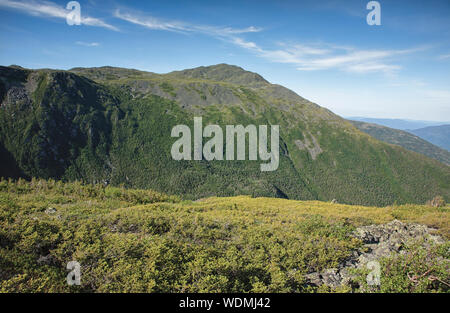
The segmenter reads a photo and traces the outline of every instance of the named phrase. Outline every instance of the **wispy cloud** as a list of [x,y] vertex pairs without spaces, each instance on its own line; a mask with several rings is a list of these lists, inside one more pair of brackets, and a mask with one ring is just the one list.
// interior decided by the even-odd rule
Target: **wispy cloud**
[[417,87],[421,88],[422,87],[426,87],[430,85],[428,83],[423,81],[420,79],[403,79],[400,81],[391,81],[389,82],[389,86],[396,87]]
[[[46,1],[22,1],[0,0],[0,7],[4,7],[20,11],[34,16],[47,17],[51,17],[55,18],[66,19],[67,15],[70,11],[52,2]],[[81,24],[85,25],[105,28],[111,30],[118,31],[118,28],[112,25],[107,23],[101,19],[88,16],[82,14],[81,19]]]
[[114,13],[115,17],[137,25],[139,25],[154,30],[160,30],[185,33],[200,33],[216,37],[228,37],[245,33],[252,33],[261,31],[263,29],[253,26],[242,28],[221,27],[206,25],[200,25],[179,21],[163,19],[148,15],[125,12],[118,9]]
[[397,56],[409,54],[426,49],[426,47],[421,47],[412,49],[396,50],[363,50],[351,47],[345,47],[328,44],[301,45],[297,44],[293,45],[281,44],[281,48],[272,50],[263,48],[251,41],[246,41],[240,38],[235,38],[233,43],[243,48],[250,50],[259,55],[273,62],[282,63],[287,63],[295,65],[298,70],[305,71],[311,71],[335,69],[340,70],[358,73],[379,72],[390,74],[402,68],[391,61]]
[[437,58],[441,60],[445,59],[449,59],[450,58],[450,54],[443,54],[445,55],[441,55]]
[[425,96],[434,99],[444,101],[447,103],[450,101],[450,91],[446,90],[442,90],[428,89],[421,92],[425,95]]
[[325,56],[318,58],[308,58],[307,56],[299,60],[299,70],[312,70],[335,69],[341,69],[359,73],[379,71],[386,72],[391,72],[400,69],[400,66],[386,63],[387,59],[396,55],[408,53],[412,51],[404,50],[363,50],[345,51],[343,52],[334,50]]
[[154,17],[150,16],[143,16],[130,13],[126,12],[121,12],[118,8],[114,13],[115,17],[126,21],[131,23],[155,30],[161,30],[177,32],[182,32],[189,31],[186,24],[182,22],[174,21],[166,21],[159,18]]
[[154,30],[159,30],[183,33],[199,33],[209,35],[221,40],[224,40],[249,51],[272,62],[292,64],[297,69],[301,71],[339,70],[357,73],[364,73],[379,72],[390,75],[401,69],[400,65],[394,63],[399,56],[413,53],[424,49],[427,47],[399,50],[375,50],[359,49],[352,47],[321,43],[317,44],[295,44],[279,43],[275,50],[264,48],[255,42],[244,39],[244,34],[259,32],[263,29],[253,26],[240,29],[235,28],[193,24],[182,21],[168,20],[146,15],[141,12],[135,13],[125,12],[118,9],[114,12],[114,16],[125,21]]
[[97,47],[101,45],[97,42],[90,42],[76,41],[75,44],[88,47]]

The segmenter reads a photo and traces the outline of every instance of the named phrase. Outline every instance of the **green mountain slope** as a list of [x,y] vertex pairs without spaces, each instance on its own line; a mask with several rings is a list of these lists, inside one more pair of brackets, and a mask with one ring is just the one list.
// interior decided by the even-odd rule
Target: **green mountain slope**
[[450,166],[450,152],[440,148],[408,132],[374,124],[356,121],[350,121],[355,127],[379,140],[389,143],[401,146],[406,149],[417,152],[442,162]]
[[[172,194],[180,194],[187,198],[197,198],[214,195],[227,196],[242,194],[300,199],[337,200],[344,203],[385,205],[397,201],[422,203],[438,194],[450,199],[450,169],[445,165],[421,155],[379,141],[359,131],[349,122],[281,86],[270,84],[260,76],[237,67],[225,64],[163,74],[157,74],[109,67],[84,69],[78,68],[68,71],[40,70],[36,71],[7,67],[0,67],[0,141],[25,176],[108,183],[138,188],[150,188]],[[280,125],[280,166],[276,172],[260,172],[260,161],[173,161],[169,150],[176,139],[169,136],[174,125],[183,124],[193,126],[193,116],[203,116],[203,124],[275,124]],[[6,176],[6,169],[2,165],[0,175]]]

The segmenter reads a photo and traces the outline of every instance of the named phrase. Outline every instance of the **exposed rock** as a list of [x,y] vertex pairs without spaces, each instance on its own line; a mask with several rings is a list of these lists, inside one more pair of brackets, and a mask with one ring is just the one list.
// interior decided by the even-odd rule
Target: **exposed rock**
[[346,267],[345,267],[340,270],[339,273],[341,279],[340,284],[343,285],[349,285],[355,279],[355,275],[350,273],[349,269],[348,269],[350,266]]
[[333,268],[331,269],[326,269],[322,274],[322,279],[324,284],[331,287],[336,287],[340,285],[342,279],[338,269]]
[[357,268],[361,268],[367,265],[368,262],[377,260],[384,257],[387,257],[394,253],[402,253],[404,246],[415,241],[424,240],[424,245],[428,245],[432,243],[441,244],[445,242],[443,238],[437,235],[433,234],[434,230],[424,225],[416,224],[408,224],[395,220],[389,223],[381,225],[372,225],[360,227],[353,232],[352,236],[361,240],[364,244],[363,248],[354,251],[350,257],[338,266],[338,268],[327,269],[321,272],[316,272],[310,273],[305,276],[307,283],[314,286],[326,285],[333,288],[346,284],[351,284],[354,278],[348,269]]
[[311,156],[311,157],[314,161],[320,153],[321,154],[323,151],[315,137],[311,134],[308,135],[311,137],[311,142],[305,135],[304,140],[304,142],[300,140],[299,139],[295,140],[295,143],[300,150],[307,150]]
[[313,272],[306,275],[305,276],[306,280],[312,285],[318,286],[323,284],[322,277],[318,272]]

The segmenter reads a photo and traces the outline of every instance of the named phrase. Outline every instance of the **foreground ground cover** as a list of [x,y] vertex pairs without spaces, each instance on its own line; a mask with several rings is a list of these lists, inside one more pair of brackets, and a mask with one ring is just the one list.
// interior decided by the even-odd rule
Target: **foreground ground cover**
[[[329,203],[316,201],[299,201],[271,198],[253,198],[246,196],[200,199],[196,201],[188,201],[148,190],[140,190],[40,180],[4,181],[0,181],[0,287],[2,292],[322,292],[322,291],[447,292],[448,270],[450,226],[450,206],[438,208],[422,205],[394,205],[381,208]],[[359,272],[361,285],[332,288],[311,286],[306,279],[307,274],[333,268],[350,257],[355,250],[362,248],[362,242],[351,234],[359,226],[387,223],[396,219],[408,223],[419,223],[436,229],[436,233],[444,238],[445,243],[425,249],[419,245],[404,246],[406,253],[381,260],[381,287],[368,289],[364,284],[365,271]],[[68,286],[66,280],[68,262],[73,260],[81,263],[81,286]]]

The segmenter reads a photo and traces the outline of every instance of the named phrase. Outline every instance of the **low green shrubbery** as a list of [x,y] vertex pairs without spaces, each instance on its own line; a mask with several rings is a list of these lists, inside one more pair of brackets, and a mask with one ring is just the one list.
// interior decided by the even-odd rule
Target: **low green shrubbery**
[[[378,209],[384,221],[392,209],[357,207],[317,202],[307,202],[265,198],[253,199],[248,197],[212,198],[194,202],[186,201],[151,191],[39,180],[13,182],[2,180],[0,186],[0,292],[301,292],[330,291],[323,287],[318,289],[306,286],[305,274],[335,267],[349,256],[362,243],[349,235],[361,221],[372,222]],[[383,261],[386,269],[381,291],[394,292],[445,291],[442,286],[419,277],[417,286],[409,281],[407,274],[419,276],[426,270],[433,269],[429,274],[444,280],[447,274],[438,256],[448,257],[448,244],[433,251],[426,266],[421,264],[425,251],[417,250],[411,260],[406,256]],[[74,259],[81,264],[81,286],[68,286],[66,264]],[[341,288],[334,291],[351,291],[351,288]],[[436,209],[424,208],[430,215]],[[435,214],[446,214],[441,207]]]

